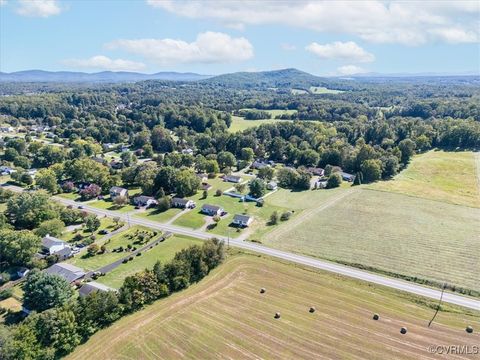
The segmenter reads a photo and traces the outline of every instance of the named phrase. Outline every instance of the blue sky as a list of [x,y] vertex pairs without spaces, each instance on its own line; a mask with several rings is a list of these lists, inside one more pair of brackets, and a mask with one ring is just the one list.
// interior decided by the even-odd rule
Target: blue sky
[[140,0],[0,0],[0,71],[9,72],[29,69],[94,71],[117,70],[146,72],[169,71],[189,71],[207,74],[216,74],[228,72],[266,70],[293,67],[320,75],[345,75],[364,72],[395,73],[449,73],[480,72],[479,23],[480,1],[416,1],[404,2],[388,1],[284,1],[280,2],[260,1],[210,1],[201,3],[196,1]]

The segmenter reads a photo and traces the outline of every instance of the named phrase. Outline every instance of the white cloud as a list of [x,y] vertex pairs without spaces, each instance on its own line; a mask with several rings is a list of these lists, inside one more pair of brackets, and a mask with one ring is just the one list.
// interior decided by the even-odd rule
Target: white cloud
[[0,0],[0,6],[2,6],[7,4],[7,0]]
[[47,17],[60,14],[62,10],[58,4],[57,0],[18,0],[19,6],[15,11],[20,15],[30,17]]
[[322,45],[314,42],[306,46],[306,50],[311,52],[317,56],[322,59],[339,60],[347,61],[352,62],[372,62],[376,59],[374,55],[366,51],[354,42],[353,41],[345,42],[341,42],[337,41],[332,43]]
[[[322,32],[340,33],[358,36],[363,40],[379,43],[399,43],[407,45],[419,45],[427,42],[438,41],[457,42],[480,42],[480,28],[478,20],[480,12],[480,1],[400,1],[363,0],[359,1],[298,0],[270,1],[242,1],[238,0],[222,1],[209,1],[187,0],[183,1],[165,0],[146,0],[149,5],[184,17],[216,20],[227,26],[233,24],[237,27],[241,24],[251,25],[278,24],[307,28]],[[457,35],[451,35],[452,29],[458,29]],[[460,36],[463,31],[467,36]]]
[[180,63],[224,63],[242,61],[248,60],[253,57],[253,46],[245,37],[233,38],[226,34],[215,32],[205,32],[197,35],[196,40],[190,43],[182,40],[174,39],[142,39],[128,40],[124,39],[114,41],[106,45],[106,49],[121,49],[131,53],[141,55],[147,59],[162,65],[168,65]]
[[98,69],[116,71],[138,71],[143,69],[146,67],[144,63],[121,59],[111,59],[105,56],[101,55],[97,55],[87,59],[72,59],[64,60],[63,62],[65,65],[77,68],[81,68]]
[[351,75],[365,73],[368,71],[364,69],[355,65],[346,65],[344,66],[338,67],[337,70],[338,74],[343,75]]
[[292,44],[288,43],[284,43],[280,44],[280,46],[283,50],[288,51],[292,51],[296,50],[296,46]]

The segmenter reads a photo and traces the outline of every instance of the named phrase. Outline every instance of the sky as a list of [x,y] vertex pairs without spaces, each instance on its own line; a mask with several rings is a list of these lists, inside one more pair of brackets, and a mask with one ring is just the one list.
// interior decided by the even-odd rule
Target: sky
[[217,74],[240,71],[254,71],[296,68],[318,75],[337,76],[371,72],[388,74],[397,73],[438,73],[447,74],[480,73],[480,1],[375,1],[321,1],[260,1],[213,0],[201,1],[137,0],[0,0],[0,71],[7,72],[35,69],[54,71],[77,71],[94,72],[107,70],[152,73],[162,71],[197,72],[203,74]]

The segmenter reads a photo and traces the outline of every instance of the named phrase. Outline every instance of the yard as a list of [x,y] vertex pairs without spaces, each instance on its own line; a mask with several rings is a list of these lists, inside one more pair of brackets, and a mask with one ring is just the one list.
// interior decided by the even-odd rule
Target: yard
[[316,94],[337,94],[342,93],[345,91],[329,89],[325,87],[313,87],[313,86],[309,89],[311,93]]
[[161,212],[156,208],[150,208],[152,209],[147,209],[143,211],[136,212],[134,216],[136,217],[140,217],[148,220],[155,221],[161,223],[165,223],[172,219],[173,217],[182,212],[182,209],[175,208],[171,208],[165,211]]
[[140,231],[144,231],[153,235],[153,230],[139,226],[134,226],[129,229],[113,236],[104,243],[107,249],[106,253],[89,257],[83,253],[76,256],[66,261],[87,271],[91,270],[94,271],[115,261],[127,256],[128,252],[124,251],[120,252],[114,252],[113,250],[122,247],[125,249],[130,245],[139,248],[143,246],[147,243],[158,237],[161,234],[159,233],[146,241],[145,244],[135,244],[135,242],[140,239],[135,235]]
[[479,229],[480,209],[461,206],[392,193],[364,189],[352,188],[347,196],[295,225],[291,224],[266,235],[262,242],[272,247],[352,264],[359,264],[399,274],[443,282],[480,291],[480,263],[477,258],[480,251],[480,236]]
[[[92,235],[92,233],[83,227],[70,231],[65,231],[59,238],[63,240],[68,242],[73,241],[75,236],[79,234],[84,238],[88,237]],[[103,235],[99,234],[102,230],[106,230],[111,231],[115,229],[115,223],[111,218],[105,217],[100,219],[100,226],[98,230],[93,233],[96,237],[98,241]]]
[[[476,330],[480,325],[480,313],[444,304],[431,329],[426,326],[433,314],[435,302],[382,287],[299,266],[251,255],[238,255],[228,260],[199,283],[159,301],[138,312],[123,318],[108,328],[100,331],[79,347],[66,359],[145,359],[172,358],[207,359],[214,358],[245,359],[283,358],[316,359],[320,354],[325,358],[349,358],[355,352],[355,358],[370,359],[423,359],[437,356],[427,352],[430,344],[476,345],[480,342],[479,333],[467,334],[464,329],[470,323]],[[400,335],[402,325],[408,328],[408,335]],[[371,320],[373,313],[380,313],[380,321]],[[280,312],[282,318],[274,319],[275,312]],[[308,312],[311,306],[317,307],[315,313]],[[266,293],[260,294],[261,287],[266,288]]]
[[141,256],[136,256],[133,260],[121,265],[105,275],[97,279],[97,281],[111,287],[118,288],[123,284],[123,280],[128,276],[132,275],[147,268],[152,268],[157,261],[160,261],[164,264],[173,258],[176,253],[189,246],[197,244],[201,245],[203,241],[179,235],[175,235],[158,244],[158,245],[147,251],[143,252]]
[[120,207],[116,205],[107,197],[102,200],[98,200],[93,202],[88,203],[88,205],[95,207],[99,209],[114,211],[118,211],[120,213],[126,213],[135,210],[134,206],[130,204],[125,205]]
[[190,198],[196,202],[196,208],[189,211],[175,220],[172,224],[194,229],[198,229],[207,224],[206,223],[207,220],[212,218],[199,212],[203,204],[217,205],[223,208],[228,214],[222,218],[216,226],[207,230],[215,234],[226,236],[230,234],[231,237],[236,237],[246,230],[244,229],[237,232],[237,228],[229,226],[231,223],[235,214],[244,214],[254,216],[254,222],[251,226],[252,231],[260,227],[265,227],[270,215],[275,211],[281,212],[288,210],[282,207],[270,205],[265,205],[262,207],[257,206],[255,202],[241,202],[240,199],[231,197],[226,195],[216,196],[210,191],[209,195],[205,200],[201,191],[194,196]]
[[396,192],[428,199],[475,207],[480,207],[480,154],[466,151],[460,152],[428,151],[430,152],[414,156],[411,162],[406,169],[396,176],[392,181],[380,182],[371,185],[371,188],[378,190]]

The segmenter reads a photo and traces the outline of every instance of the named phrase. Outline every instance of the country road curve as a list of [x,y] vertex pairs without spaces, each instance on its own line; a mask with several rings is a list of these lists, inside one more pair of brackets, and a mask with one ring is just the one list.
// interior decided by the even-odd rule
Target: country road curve
[[[260,244],[242,241],[199,231],[185,228],[168,224],[162,224],[144,219],[131,217],[127,214],[123,214],[112,211],[97,208],[68,199],[54,196],[55,200],[65,205],[82,206],[84,211],[95,214],[99,216],[118,217],[123,221],[132,225],[141,225],[155,229],[205,240],[215,237],[235,247],[255,252],[300,264],[346,276],[399,290],[437,300],[440,299],[441,291],[436,289],[426,287],[402,280],[384,276],[370,272],[339,264],[306,256],[270,248]],[[443,302],[445,302],[475,310],[480,311],[480,299],[473,298],[448,292],[445,292],[443,296]],[[9,185],[2,185],[6,188],[16,192],[21,192],[25,190],[20,187]]]

